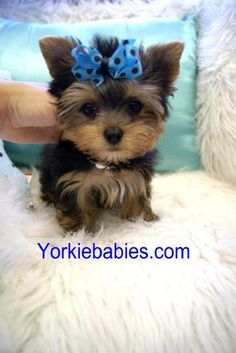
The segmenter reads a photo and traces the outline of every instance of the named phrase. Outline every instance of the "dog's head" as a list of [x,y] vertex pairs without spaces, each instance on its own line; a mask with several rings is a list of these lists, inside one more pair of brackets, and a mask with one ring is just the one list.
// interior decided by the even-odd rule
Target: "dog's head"
[[[105,69],[103,84],[97,85],[91,81],[79,80],[74,76],[72,69],[75,64],[75,59],[70,52],[79,45],[77,40],[59,37],[46,37],[40,41],[40,46],[52,77],[50,92],[58,97],[58,107],[59,111],[58,118],[62,132],[62,138],[71,141],[82,151],[98,161],[104,163],[117,163],[126,161],[143,155],[153,148],[158,138],[164,130],[164,120],[168,113],[167,97],[173,94],[174,89],[173,85],[179,73],[179,63],[183,48],[183,44],[178,42],[162,45],[155,45],[145,49],[141,45],[138,54],[142,67],[142,74],[135,79],[120,78],[116,79],[109,75],[106,67],[102,65]],[[97,49],[102,56],[103,64],[109,60],[120,44],[117,38],[106,39],[95,37],[91,46]]]

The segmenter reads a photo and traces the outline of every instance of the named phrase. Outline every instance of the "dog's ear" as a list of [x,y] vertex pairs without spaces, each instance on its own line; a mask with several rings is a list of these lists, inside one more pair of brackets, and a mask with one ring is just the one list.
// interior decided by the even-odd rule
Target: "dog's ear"
[[71,39],[63,37],[51,37],[46,37],[40,40],[39,44],[44,58],[48,67],[50,73],[53,79],[51,86],[51,93],[57,95],[62,91],[68,87],[74,80],[73,73],[72,75],[71,69],[74,64],[74,60],[71,54],[71,50],[78,45],[78,41],[72,38]]
[[161,88],[164,95],[167,96],[172,94],[174,90],[173,83],[177,79],[179,72],[181,54],[182,54],[184,47],[183,43],[179,42],[171,42],[173,43],[162,45],[157,45],[149,47],[145,51],[141,46],[140,51],[140,58],[142,65],[143,69],[143,73],[139,80],[143,81],[158,85]]

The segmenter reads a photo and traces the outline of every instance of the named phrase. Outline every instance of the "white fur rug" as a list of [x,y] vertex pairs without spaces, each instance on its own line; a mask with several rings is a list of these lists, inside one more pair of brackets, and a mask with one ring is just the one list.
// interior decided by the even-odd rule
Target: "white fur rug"
[[[82,231],[72,236],[62,237],[62,233],[53,219],[53,211],[46,209],[41,205],[37,211],[27,211],[22,204],[22,196],[19,188],[9,184],[8,180],[0,176],[0,339],[0,353],[126,353],[235,353],[236,339],[235,305],[236,285],[236,189],[220,181],[216,181],[202,172],[182,172],[175,174],[155,177],[153,184],[153,208],[162,217],[159,222],[148,225],[141,221],[135,223],[124,223],[109,215],[103,222],[103,230],[94,238],[85,237]],[[88,245],[94,242],[102,246],[114,243],[148,247],[151,249],[157,246],[187,246],[190,250],[190,258],[183,260],[150,260],[65,260],[42,260],[37,244],[39,240],[43,245],[48,241],[58,246],[69,243]]]
[[206,170],[217,177],[232,183],[236,186],[236,136],[235,132],[236,126],[236,27],[236,0],[214,0],[214,6],[206,6],[200,17],[200,24],[198,52],[198,63],[199,67],[197,96],[197,137],[203,164]]
[[203,1],[210,1],[208,0],[151,0],[147,1],[141,0],[113,0],[113,2],[108,0],[80,0],[76,1],[68,0],[10,0],[0,0],[0,17],[4,17],[16,20],[27,22],[35,21],[44,23],[59,22],[76,22],[96,20],[112,18],[129,17],[137,17],[141,16],[143,18],[147,16],[160,17],[182,17],[187,14],[196,13]]

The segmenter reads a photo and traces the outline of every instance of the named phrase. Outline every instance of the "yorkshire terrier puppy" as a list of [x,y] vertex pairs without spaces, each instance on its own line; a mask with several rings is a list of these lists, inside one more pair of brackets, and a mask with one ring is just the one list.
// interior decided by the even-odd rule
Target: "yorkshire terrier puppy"
[[91,48],[81,44],[79,40],[73,38],[47,37],[40,41],[40,46],[51,75],[53,79],[50,86],[50,93],[58,98],[58,119],[62,133],[60,142],[46,147],[41,173],[42,196],[44,200],[55,205],[58,222],[66,230],[77,230],[84,227],[86,232],[94,234],[99,214],[103,209],[115,209],[121,219],[134,220],[141,216],[146,221],[155,221],[159,217],[153,213],[150,202],[151,194],[150,182],[153,174],[156,154],[156,143],[164,129],[164,121],[168,114],[167,97],[174,92],[174,84],[179,72],[179,63],[183,47],[183,43],[175,42],[164,45],[155,45],[145,49],[141,46],[136,48],[132,39],[120,41],[116,38],[104,38],[95,36]]

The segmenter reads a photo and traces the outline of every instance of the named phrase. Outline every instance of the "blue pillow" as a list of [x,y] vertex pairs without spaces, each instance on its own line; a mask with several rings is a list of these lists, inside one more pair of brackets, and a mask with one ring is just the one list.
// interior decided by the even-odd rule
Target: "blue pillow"
[[[185,48],[181,60],[181,69],[174,98],[169,99],[172,109],[166,125],[166,131],[158,144],[161,157],[157,165],[157,171],[167,172],[185,168],[193,170],[201,167],[195,141],[195,90],[196,68],[196,40],[197,34],[196,23],[193,17],[186,17],[182,19],[173,18],[163,19],[116,19],[75,24],[39,24],[35,23],[27,24],[4,19],[0,20],[0,68],[10,71],[14,80],[23,81],[33,81],[46,82],[50,81],[49,73],[39,48],[39,39],[48,35],[73,35],[78,37],[87,45],[93,34],[97,33],[109,36],[114,35],[122,39],[129,38],[135,38],[146,46],[157,43],[164,43],[174,41],[181,41],[185,43]],[[42,146],[33,147],[37,150],[32,162],[32,147],[27,145],[21,146],[21,153],[17,146],[7,143],[6,148],[16,164],[21,165],[27,164],[28,149],[30,153],[28,163],[33,164],[38,164]]]

